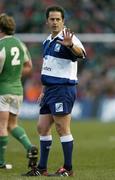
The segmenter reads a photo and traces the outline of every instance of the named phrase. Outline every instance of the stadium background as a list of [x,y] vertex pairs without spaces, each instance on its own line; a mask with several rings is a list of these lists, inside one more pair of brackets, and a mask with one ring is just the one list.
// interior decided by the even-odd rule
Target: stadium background
[[[0,0],[0,13],[6,12],[10,15],[13,15],[16,21],[17,25],[16,33],[18,37],[19,36],[25,41],[30,51],[32,58],[34,69],[31,75],[27,78],[22,80],[24,87],[24,102],[20,112],[20,118],[32,119],[36,119],[38,116],[38,110],[39,106],[36,102],[41,90],[40,73],[41,66],[42,62],[42,45],[41,38],[44,39],[45,37],[45,33],[49,33],[47,28],[45,24],[45,15],[44,13],[47,6],[54,4],[60,5],[65,8],[66,20],[66,25],[72,29],[76,34],[79,34],[87,52],[87,63],[79,62],[79,81],[78,92],[75,105],[72,114],[74,118],[78,120],[81,119],[98,118],[105,122],[115,120],[115,34],[115,1],[113,0],[67,0],[60,0],[30,0],[26,1],[14,0],[10,1],[4,0]],[[102,34],[101,38],[97,41],[95,35],[99,35]],[[86,35],[93,35],[86,39],[83,38],[84,33]],[[107,35],[111,35],[112,38],[107,38]],[[32,35],[35,35],[34,39]],[[38,37],[38,40],[35,39]]]

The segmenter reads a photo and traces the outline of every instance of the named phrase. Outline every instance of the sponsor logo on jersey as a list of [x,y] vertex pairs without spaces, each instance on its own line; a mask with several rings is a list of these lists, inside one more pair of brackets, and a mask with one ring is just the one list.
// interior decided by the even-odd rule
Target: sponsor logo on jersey
[[42,68],[47,71],[51,71],[51,68],[46,66]]

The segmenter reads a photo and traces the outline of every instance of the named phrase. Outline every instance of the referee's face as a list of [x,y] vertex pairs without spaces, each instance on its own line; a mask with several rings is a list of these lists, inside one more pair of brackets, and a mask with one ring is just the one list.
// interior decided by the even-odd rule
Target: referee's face
[[49,16],[47,20],[47,23],[50,29],[53,36],[55,36],[63,29],[64,25],[64,19],[62,17],[61,12],[55,11],[50,11],[49,14]]

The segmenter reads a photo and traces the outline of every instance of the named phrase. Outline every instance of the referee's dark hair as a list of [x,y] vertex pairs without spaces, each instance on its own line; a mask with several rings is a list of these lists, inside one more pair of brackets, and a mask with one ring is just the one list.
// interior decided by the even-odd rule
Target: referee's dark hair
[[63,20],[64,18],[64,9],[60,6],[51,6],[47,8],[46,11],[46,19],[48,19],[50,11],[51,12],[56,12],[54,11],[59,12],[60,12]]

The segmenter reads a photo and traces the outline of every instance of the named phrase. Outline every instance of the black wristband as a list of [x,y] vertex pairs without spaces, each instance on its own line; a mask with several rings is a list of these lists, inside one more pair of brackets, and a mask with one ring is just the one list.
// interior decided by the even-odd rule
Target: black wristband
[[69,46],[67,47],[71,49],[72,48],[74,44],[73,43]]

